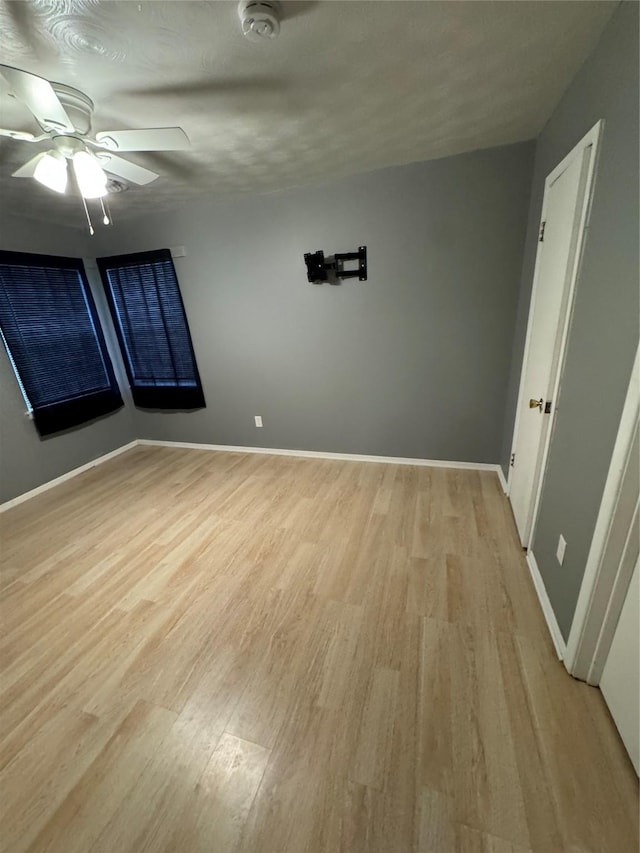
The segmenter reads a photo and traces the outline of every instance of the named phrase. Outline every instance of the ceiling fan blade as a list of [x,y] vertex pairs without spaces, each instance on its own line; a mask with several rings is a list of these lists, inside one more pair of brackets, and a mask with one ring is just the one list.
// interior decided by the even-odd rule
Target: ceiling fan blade
[[178,127],[171,127],[167,128],[154,128],[135,130],[107,131],[96,134],[96,140],[100,148],[112,151],[157,151],[180,150],[190,147],[190,142],[184,131]]
[[110,153],[99,152],[96,156],[105,171],[131,182],[140,185],[144,185],[153,181],[159,177],[157,173],[140,166]]
[[40,152],[29,160],[11,175],[14,177],[23,178],[33,178],[37,165],[47,152]]
[[235,78],[218,78],[214,80],[207,77],[171,82],[165,82],[155,85],[129,88],[120,90],[121,95],[130,97],[159,98],[175,97],[180,98],[198,96],[215,97],[240,96],[259,97],[271,94],[275,92],[286,92],[289,86],[285,79],[275,76],[253,75],[249,77]]
[[0,73],[5,78],[16,97],[24,103],[33,114],[40,125],[46,130],[56,130],[64,132],[75,133],[75,128],[49,81],[36,75],[5,65],[0,65]]
[[[11,129],[0,128],[0,136],[13,138],[20,141],[24,141],[31,142],[36,141],[36,137],[32,133],[20,131],[10,130]],[[38,140],[42,138],[43,137],[39,137]]]

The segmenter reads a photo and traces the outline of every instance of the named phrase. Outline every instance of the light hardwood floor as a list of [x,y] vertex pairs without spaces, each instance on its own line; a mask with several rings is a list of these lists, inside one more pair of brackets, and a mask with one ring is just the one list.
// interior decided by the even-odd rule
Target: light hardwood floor
[[555,657],[516,537],[508,505],[492,473],[159,448],[137,448],[3,514],[0,748],[0,841],[3,853],[169,853],[471,853],[634,852],[638,849],[637,781],[598,691],[570,678]]

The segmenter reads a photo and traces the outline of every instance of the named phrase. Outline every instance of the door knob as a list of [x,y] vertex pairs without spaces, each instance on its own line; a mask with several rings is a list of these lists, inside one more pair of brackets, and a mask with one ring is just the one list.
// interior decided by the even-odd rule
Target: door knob
[[529,401],[529,408],[531,409],[538,408],[541,413],[544,402],[543,397],[538,400],[531,398]]

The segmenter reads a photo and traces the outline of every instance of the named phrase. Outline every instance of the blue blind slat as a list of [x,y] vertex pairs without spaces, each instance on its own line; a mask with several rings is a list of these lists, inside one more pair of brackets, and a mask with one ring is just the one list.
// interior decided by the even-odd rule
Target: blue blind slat
[[173,264],[169,250],[98,259],[99,266],[125,360],[134,398],[138,405],[157,406],[161,408],[203,407],[204,400],[187,321]]
[[[98,332],[90,300],[81,271],[81,262],[76,259],[56,259],[50,264],[44,256],[20,256],[22,260],[13,260],[13,252],[0,254],[0,322],[5,340],[23,386],[37,416],[38,410],[49,409],[49,414],[58,406],[63,405],[68,416],[70,405],[90,398],[112,396],[116,409],[122,403],[102,337]],[[90,413],[84,420],[102,413],[85,406]],[[70,423],[67,415],[60,430],[80,422]]]

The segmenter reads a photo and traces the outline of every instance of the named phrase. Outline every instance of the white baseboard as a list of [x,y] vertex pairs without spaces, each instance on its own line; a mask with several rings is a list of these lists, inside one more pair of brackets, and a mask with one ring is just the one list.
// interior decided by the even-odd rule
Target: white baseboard
[[214,451],[288,456],[308,458],[331,459],[344,461],[369,462],[388,464],[462,469],[498,472],[500,466],[492,463],[485,463],[433,460],[421,458],[397,457],[340,453],[317,451],[297,450],[274,448],[211,444],[139,439],[137,444],[151,446],[159,446]]
[[485,471],[496,473],[504,490],[505,482],[500,466],[492,463],[485,463],[433,460],[421,458],[395,457],[313,451],[258,447],[252,447],[143,439],[137,439],[86,464],[64,474],[0,505],[0,512],[5,511],[47,490],[136,446],[155,446],[226,452],[246,453],[287,456],[361,462],[372,462],[390,464]]
[[109,460],[138,445],[138,440],[133,441],[68,472],[4,503],[0,504],[0,513],[9,509],[82,473],[100,464]]
[[526,558],[539,601],[542,610],[558,656],[559,660],[563,660],[566,653],[566,644],[561,632],[536,561],[533,553],[529,551]]
[[508,484],[503,472],[501,465],[497,465],[496,468],[501,487],[505,495],[509,495],[509,489]]

